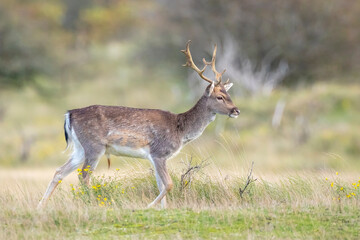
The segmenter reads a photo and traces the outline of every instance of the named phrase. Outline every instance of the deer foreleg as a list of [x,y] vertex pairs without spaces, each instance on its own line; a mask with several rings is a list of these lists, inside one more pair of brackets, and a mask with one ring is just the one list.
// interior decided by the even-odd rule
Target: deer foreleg
[[162,207],[162,208],[166,208],[166,194],[172,189],[173,185],[172,179],[168,173],[166,166],[166,159],[154,159],[152,160],[155,170],[155,172],[157,183],[160,193],[153,202],[148,205],[148,208],[152,207],[161,201]]

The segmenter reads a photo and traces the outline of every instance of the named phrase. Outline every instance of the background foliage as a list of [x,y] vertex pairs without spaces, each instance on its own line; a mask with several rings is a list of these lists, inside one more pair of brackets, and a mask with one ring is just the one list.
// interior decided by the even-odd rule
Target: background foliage
[[[0,85],[17,86],[35,79],[39,76],[47,75],[59,82],[65,72],[79,70],[78,65],[88,64],[91,59],[85,54],[95,47],[103,47],[112,42],[132,42],[135,47],[130,55],[130,61],[154,67],[162,67],[170,62],[174,65],[180,64],[183,60],[176,50],[181,49],[188,39],[192,39],[195,49],[206,50],[215,42],[221,44],[224,50],[228,47],[227,40],[232,38],[239,52],[234,64],[239,64],[244,55],[257,64],[270,55],[273,56],[272,68],[282,59],[289,64],[290,70],[285,83],[294,84],[305,81],[315,81],[344,73],[351,74],[358,72],[357,65],[360,59],[360,51],[357,45],[360,41],[360,4],[356,1],[295,1],[277,0],[273,1],[229,0],[174,1],[164,0],[160,1],[92,0],[67,1],[55,0],[50,1],[38,0],[29,1],[5,0],[0,3]],[[156,61],[152,60],[156,54]],[[203,53],[199,51],[196,55]]]

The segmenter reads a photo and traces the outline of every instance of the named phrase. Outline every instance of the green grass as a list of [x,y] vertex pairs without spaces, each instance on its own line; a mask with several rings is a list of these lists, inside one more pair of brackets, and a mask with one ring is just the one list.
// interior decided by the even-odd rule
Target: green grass
[[2,221],[2,239],[44,239],[55,238],[78,239],[84,237],[91,239],[125,238],[134,239],[157,239],[161,237],[165,239],[172,238],[190,239],[227,238],[248,238],[267,239],[271,238],[282,239],[359,239],[360,215],[359,210],[355,207],[347,207],[340,213],[336,210],[322,206],[314,206],[298,208],[285,207],[281,208],[274,207],[267,208],[256,207],[197,211],[190,209],[151,210],[136,210],[97,208],[92,207],[78,210],[56,210],[41,212],[26,211],[16,212],[7,211],[8,218]]
[[103,237],[116,236],[142,235],[151,238],[180,236],[185,239],[194,238],[205,238],[244,237],[269,238],[273,237],[280,238],[306,238],[310,236],[313,238],[328,238],[332,237],[336,239],[347,238],[351,238],[355,239],[360,236],[358,230],[360,219],[360,214],[352,209],[341,214],[322,207],[317,208],[301,209],[285,209],[281,211],[260,209],[247,209],[243,210],[239,209],[220,211],[207,211],[195,212],[191,210],[148,211],[123,212],[118,222],[115,214],[111,211],[106,213],[107,219],[96,229],[92,229],[89,233],[83,235],[100,239]]

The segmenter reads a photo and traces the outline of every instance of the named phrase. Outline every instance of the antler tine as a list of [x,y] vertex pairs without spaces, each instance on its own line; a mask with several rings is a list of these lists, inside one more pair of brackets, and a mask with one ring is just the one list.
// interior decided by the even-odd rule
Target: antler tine
[[215,64],[216,60],[217,44],[215,44],[213,53],[211,62],[207,62],[204,57],[203,61],[205,65],[211,65],[212,71],[214,72],[216,80],[217,80],[217,83],[215,84],[220,84],[222,80],[222,75],[225,73],[226,69],[224,69],[220,74],[216,69]]
[[186,49],[180,51],[183,52],[185,54],[186,58],[186,64],[182,65],[185,66],[187,66],[191,68],[197,72],[201,78],[210,83],[213,83],[213,81],[205,76],[203,74],[207,66],[207,64],[200,70],[194,63],[192,58],[190,50],[190,46],[191,40],[189,40],[186,45]]

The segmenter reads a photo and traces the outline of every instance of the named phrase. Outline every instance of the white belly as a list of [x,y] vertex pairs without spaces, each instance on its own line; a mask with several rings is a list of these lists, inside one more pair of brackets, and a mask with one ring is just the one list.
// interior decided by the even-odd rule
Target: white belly
[[142,148],[137,148],[137,149],[125,146],[111,145],[106,149],[106,153],[118,156],[125,156],[138,158],[142,158],[146,159],[150,156],[149,155],[150,152],[148,147]]

